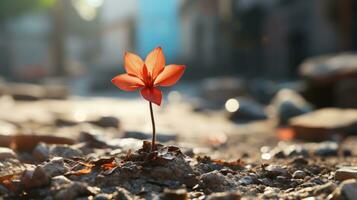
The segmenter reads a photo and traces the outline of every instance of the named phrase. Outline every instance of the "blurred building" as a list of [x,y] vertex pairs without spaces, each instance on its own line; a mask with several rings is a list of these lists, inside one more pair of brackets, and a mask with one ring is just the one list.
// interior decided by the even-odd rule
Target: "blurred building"
[[247,77],[262,77],[278,79],[294,78],[297,74],[297,67],[304,58],[315,55],[356,49],[357,37],[356,2],[351,0],[318,0],[314,1],[306,0],[174,0],[167,1],[153,0],[135,0],[131,1],[119,0],[59,0],[51,8],[28,13],[8,19],[0,24],[3,29],[0,33],[0,49],[2,53],[0,60],[2,76],[26,80],[35,80],[52,75],[80,74],[86,71],[95,79],[105,79],[122,69],[122,56],[125,51],[134,51],[143,56],[153,48],[159,45],[164,48],[168,63],[184,63],[189,66],[186,78],[195,78],[222,75],[239,75]]

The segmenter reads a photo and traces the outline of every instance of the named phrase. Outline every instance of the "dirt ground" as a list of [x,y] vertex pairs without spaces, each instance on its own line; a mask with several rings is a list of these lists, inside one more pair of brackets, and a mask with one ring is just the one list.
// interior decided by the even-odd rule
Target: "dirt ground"
[[280,141],[277,136],[276,121],[271,119],[242,124],[237,124],[228,120],[227,113],[220,111],[195,112],[191,104],[180,102],[165,102],[163,107],[155,107],[156,126],[158,144],[154,152],[150,152],[151,125],[148,102],[140,100],[118,100],[103,98],[73,98],[68,100],[15,101],[5,96],[0,99],[0,166],[0,195],[4,199],[229,199],[354,199],[357,189],[356,179],[357,175],[357,138],[351,136],[341,142],[327,141],[314,143],[303,141]]

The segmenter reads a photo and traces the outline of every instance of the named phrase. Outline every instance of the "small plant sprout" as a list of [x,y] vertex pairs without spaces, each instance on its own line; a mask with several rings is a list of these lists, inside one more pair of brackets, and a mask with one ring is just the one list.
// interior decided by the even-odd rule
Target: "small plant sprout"
[[158,47],[149,53],[144,61],[138,56],[132,53],[126,52],[124,55],[124,65],[126,73],[118,75],[111,80],[113,84],[122,90],[127,91],[134,91],[139,90],[143,98],[149,101],[149,105],[152,124],[152,128],[153,132],[152,136],[151,151],[155,151],[155,135],[156,133],[152,102],[160,107],[162,100],[162,93],[159,87],[161,86],[165,87],[174,85],[180,78],[183,74],[185,69],[185,65],[180,65],[172,64],[165,66],[165,58],[161,47]]

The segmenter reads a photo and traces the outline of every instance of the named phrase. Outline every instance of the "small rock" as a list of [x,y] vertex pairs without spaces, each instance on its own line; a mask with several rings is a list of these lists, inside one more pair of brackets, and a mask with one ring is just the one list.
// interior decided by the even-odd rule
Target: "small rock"
[[309,155],[309,153],[307,149],[301,145],[294,144],[294,145],[287,144],[283,142],[281,142],[276,147],[272,149],[269,153],[270,154],[276,158],[280,158],[295,157],[297,156],[302,157],[308,157]]
[[50,153],[49,151],[50,156],[57,156],[66,158],[70,158],[79,157],[83,156],[83,155],[82,151],[78,149],[68,145],[55,145],[50,147]]
[[294,172],[292,176],[293,176],[294,179],[304,179],[306,175],[306,173],[305,172],[301,170],[298,170]]
[[106,147],[107,145],[107,143],[103,135],[96,131],[92,130],[88,131],[82,131],[80,132],[79,141],[88,143],[91,147],[98,148]]
[[80,182],[71,182],[62,186],[56,189],[58,189],[55,194],[54,197],[55,200],[61,200],[65,199],[68,200],[72,200],[79,196],[84,195],[93,195],[93,193],[86,183]]
[[325,140],[336,138],[336,135],[341,136],[341,134],[352,134],[357,130],[355,125],[357,122],[357,109],[350,109],[328,108],[323,108],[310,113],[295,117],[289,120],[289,124],[295,133],[297,138],[308,140],[320,141]]
[[99,126],[105,128],[111,127],[115,128],[119,128],[120,124],[120,122],[118,118],[110,116],[103,116],[96,120],[90,121],[88,122],[91,123],[97,126]]
[[117,187],[117,191],[113,194],[113,198],[115,199],[124,200],[132,200],[130,193],[130,192],[123,188],[119,187]]
[[69,171],[65,163],[63,158],[59,157],[55,157],[50,160],[50,161],[45,163],[39,166],[45,171],[45,172],[48,177],[52,177],[64,174]]
[[94,197],[94,200],[111,200],[113,196],[114,195],[102,193],[100,193],[98,194]]
[[339,146],[338,146],[337,142],[320,142],[322,143],[317,143],[315,149],[314,154],[320,156],[336,156],[338,154],[338,150]]
[[66,176],[60,175],[58,176],[56,176],[51,179],[51,186],[53,186],[55,188],[59,188],[63,185],[70,184],[72,181],[65,177]]
[[271,116],[275,116],[279,120],[280,124],[287,124],[290,118],[304,114],[311,111],[312,110],[312,106],[299,94],[295,91],[290,89],[281,89],[281,90],[277,92],[270,105],[268,111],[269,111]]
[[335,175],[335,179],[339,181],[343,181],[349,179],[357,179],[357,167],[344,167],[342,168],[341,168],[337,170],[336,169]]
[[3,160],[13,158],[17,158],[16,154],[15,153],[12,149],[4,147],[0,147],[0,160]]
[[265,166],[266,173],[267,171],[267,176],[271,177],[274,178],[272,177],[282,176],[286,177],[290,175],[288,171],[282,167],[277,165],[270,165],[266,167]]
[[333,193],[329,195],[329,198],[334,200],[338,200],[342,199],[347,200],[355,200],[357,196],[357,180],[355,179],[350,179],[343,181],[334,191]]
[[49,149],[48,145],[45,145],[47,144],[41,142],[41,143],[38,144],[33,151],[32,154],[36,159],[36,160],[40,161],[44,161],[48,159],[49,157]]
[[249,185],[253,183],[254,183],[254,179],[250,176],[245,176],[239,180],[239,184],[240,183],[243,185]]
[[211,191],[216,192],[220,192],[224,191],[225,188],[224,185],[227,185],[225,176],[220,173],[216,170],[215,171],[209,172],[201,175],[201,178],[203,186]]
[[50,180],[49,174],[45,172],[43,168],[39,166],[34,169],[26,170],[22,176],[21,178],[21,182],[24,186],[25,189],[29,189],[43,186],[49,184]]
[[239,193],[235,192],[222,192],[218,193],[214,193],[208,196],[207,199],[208,200],[239,200],[241,199],[241,195]]
[[329,183],[326,183],[322,185],[318,185],[314,187],[313,188],[313,193],[314,195],[318,195],[323,193],[327,193],[328,194],[334,191],[336,189],[337,185],[331,182],[327,182]]
[[298,157],[294,159],[291,163],[295,165],[307,165],[308,164],[308,160],[304,159],[306,158],[300,157]]
[[163,193],[162,195],[162,199],[167,200],[187,200],[188,198],[187,192],[186,189],[181,189],[173,190],[165,188]]
[[260,104],[252,99],[248,99],[243,97],[237,97],[236,99],[239,103],[239,109],[238,109],[230,114],[229,119],[235,122],[246,122],[256,120],[262,120],[267,119],[267,115],[265,112],[265,107]]

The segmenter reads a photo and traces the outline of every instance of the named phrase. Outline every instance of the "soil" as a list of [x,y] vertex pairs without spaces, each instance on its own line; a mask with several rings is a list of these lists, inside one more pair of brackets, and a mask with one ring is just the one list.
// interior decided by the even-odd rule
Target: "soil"
[[[143,102],[101,99],[73,100],[59,101],[47,100],[31,102],[11,102],[7,104],[2,103],[4,112],[0,117],[1,124],[0,137],[1,141],[0,158],[0,195],[4,199],[162,199],[352,199],[351,193],[356,190],[356,185],[350,178],[355,179],[357,162],[357,137],[349,136],[343,140],[312,142],[294,140],[282,141],[277,136],[276,122],[271,119],[242,124],[235,124],[229,121],[225,113],[219,111],[213,112],[196,112],[187,104],[170,104],[161,110],[156,109],[158,125],[158,142],[154,151],[151,151],[151,143],[142,139],[150,135],[150,124],[148,110],[142,106]],[[352,169],[336,177],[336,172],[347,167]]]

